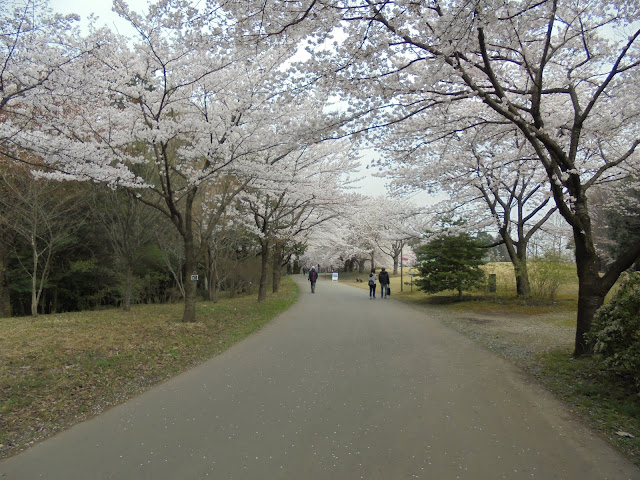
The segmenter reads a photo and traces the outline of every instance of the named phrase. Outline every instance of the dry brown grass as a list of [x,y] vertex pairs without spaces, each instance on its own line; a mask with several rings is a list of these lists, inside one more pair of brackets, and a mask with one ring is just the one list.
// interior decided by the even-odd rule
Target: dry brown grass
[[201,302],[197,307],[198,323],[181,323],[182,305],[148,305],[134,307],[131,312],[109,310],[29,317],[0,319],[0,457],[9,455],[72,424],[123,401],[168,378],[215,355],[257,329],[296,301],[298,290],[291,280],[283,281],[280,293],[259,305],[253,296],[222,300],[217,304]]

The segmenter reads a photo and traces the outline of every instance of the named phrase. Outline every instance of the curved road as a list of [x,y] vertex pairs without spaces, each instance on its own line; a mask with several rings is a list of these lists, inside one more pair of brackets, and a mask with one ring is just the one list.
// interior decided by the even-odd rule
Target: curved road
[[640,471],[574,420],[570,414],[542,390],[528,383],[516,368],[434,320],[394,300],[368,300],[368,292],[329,281],[319,281],[316,295],[312,295],[303,277],[296,278],[302,288],[300,302],[257,333],[217,357],[120,406],[0,463],[1,480],[61,479],[68,480],[125,479],[173,480],[232,479],[377,479],[488,480],[507,479],[628,480],[640,478]]

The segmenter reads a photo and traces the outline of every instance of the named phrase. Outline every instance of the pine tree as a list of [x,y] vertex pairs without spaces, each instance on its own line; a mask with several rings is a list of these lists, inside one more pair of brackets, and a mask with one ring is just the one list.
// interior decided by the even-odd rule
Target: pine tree
[[481,247],[481,243],[466,234],[459,234],[440,237],[423,246],[418,249],[418,255],[420,279],[416,280],[416,284],[422,290],[428,293],[435,293],[446,290],[457,290],[460,301],[463,291],[480,285],[484,277],[484,271],[479,267],[485,263],[484,258],[485,252]]

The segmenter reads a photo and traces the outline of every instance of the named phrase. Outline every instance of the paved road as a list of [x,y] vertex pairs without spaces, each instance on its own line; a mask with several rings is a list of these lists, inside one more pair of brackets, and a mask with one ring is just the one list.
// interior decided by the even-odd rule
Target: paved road
[[504,361],[474,345],[471,341],[395,300],[368,300],[367,292],[328,281],[319,281],[316,295],[310,294],[307,282],[298,277],[303,292],[297,304],[259,332],[214,359],[130,401],[1,463],[1,480],[61,479],[68,480],[123,479],[132,480],[273,479],[355,479],[508,480],[530,479],[605,480],[640,479],[640,471],[577,423],[564,409]]

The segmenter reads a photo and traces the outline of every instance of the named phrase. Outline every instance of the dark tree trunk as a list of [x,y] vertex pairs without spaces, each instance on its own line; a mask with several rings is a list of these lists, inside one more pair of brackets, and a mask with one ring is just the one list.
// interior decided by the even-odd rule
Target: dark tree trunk
[[187,201],[187,205],[185,209],[184,234],[183,233],[185,258],[184,285],[185,291],[184,308],[182,321],[187,323],[196,321],[196,313],[195,309],[196,305],[197,282],[191,280],[191,276],[196,270],[197,262],[196,264],[193,230],[192,208],[193,198],[196,196],[194,191]]
[[208,288],[208,300],[214,303],[218,303],[219,299],[220,279],[218,273],[217,266],[213,260],[210,264],[208,278],[209,283]]
[[274,250],[272,262],[273,266],[272,279],[273,284],[272,287],[272,293],[278,293],[282,274],[282,263],[283,257],[282,253],[283,251],[281,244],[276,243]]
[[212,250],[208,247],[206,251],[205,258],[206,258],[205,265],[206,271],[205,278],[204,301],[211,301],[213,295],[212,293],[215,287],[214,280],[213,281],[214,272],[213,274],[214,269],[211,251]]
[[584,335],[590,331],[595,313],[603,305],[605,297],[623,272],[632,266],[640,256],[640,241],[619,255],[615,261],[607,266],[604,275],[600,273],[600,260],[595,248],[586,198],[578,197],[575,206],[575,217],[578,221],[573,224],[573,232],[578,280],[579,284],[577,322],[574,356],[578,357],[592,352],[592,346],[588,345]]
[[210,301],[214,303],[219,303],[219,285],[220,281],[217,274],[217,269],[214,274],[210,279],[209,296]]
[[261,239],[261,272],[259,285],[258,298],[258,302],[266,301],[267,296],[267,280],[268,276],[269,256],[269,241],[266,239]]
[[[516,281],[516,286],[517,296],[521,298],[528,298],[531,294],[531,287],[528,272],[526,252],[527,248],[527,242],[523,240],[516,242],[515,243],[506,230],[501,230],[500,234],[502,238],[509,257],[514,269],[514,273]],[[522,232],[521,238],[524,234]]]
[[526,257],[518,259],[515,263],[513,261],[514,271],[516,282],[517,296],[521,298],[526,298],[530,297],[531,293],[531,288]]
[[9,317],[11,314],[11,308],[9,290],[9,284],[6,269],[8,261],[8,256],[9,250],[3,242],[0,242],[0,317]]
[[132,288],[133,278],[133,274],[132,269],[131,262],[127,262],[126,270],[125,287],[123,303],[122,307],[125,312],[130,311],[131,307]]
[[574,231],[574,239],[576,246],[575,252],[579,287],[578,300],[577,322],[574,355],[579,356],[591,353],[591,348],[585,340],[585,334],[590,331],[595,313],[602,305],[609,288],[601,278],[599,272],[599,260],[592,243],[586,237],[583,233]]

